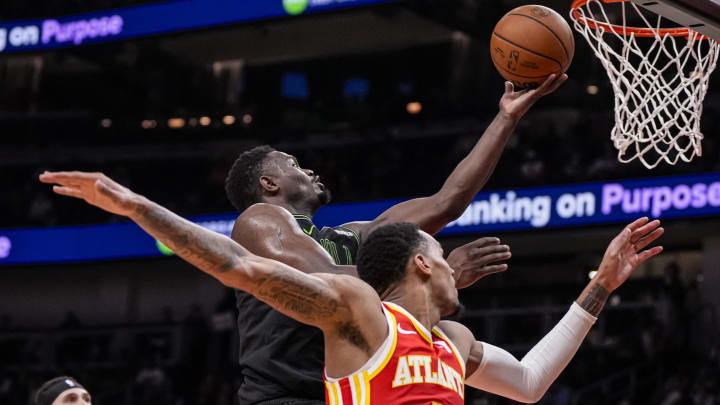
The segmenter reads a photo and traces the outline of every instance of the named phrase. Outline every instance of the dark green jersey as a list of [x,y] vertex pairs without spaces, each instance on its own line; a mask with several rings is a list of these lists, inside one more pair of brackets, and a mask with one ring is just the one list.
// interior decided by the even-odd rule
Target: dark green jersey
[[[324,401],[323,369],[324,365],[324,347],[321,329],[302,324],[280,313],[251,295],[241,291],[236,291],[237,305],[239,313],[238,324],[240,338],[239,347],[239,361],[243,376],[243,381],[238,393],[241,404],[253,404],[278,398],[289,397]],[[296,220],[304,232],[320,244],[332,257],[337,265],[354,265],[359,247],[359,239],[357,234],[349,228],[341,227],[317,229],[310,217],[295,215]]]

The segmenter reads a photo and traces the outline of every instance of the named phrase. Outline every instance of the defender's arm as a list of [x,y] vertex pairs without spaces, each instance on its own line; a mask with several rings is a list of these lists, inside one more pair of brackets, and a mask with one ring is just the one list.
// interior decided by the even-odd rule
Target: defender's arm
[[300,322],[326,329],[333,327],[337,320],[350,317],[350,306],[343,292],[349,284],[360,281],[353,278],[342,278],[332,275],[309,275],[279,262],[257,256],[227,237],[199,226],[178,216],[166,209],[118,184],[100,173],[61,172],[57,173],[46,173],[40,176],[41,182],[59,184],[53,187],[56,193],[82,199],[93,205],[112,213],[129,217],[151,235],[166,245],[182,258],[218,280],[227,286],[247,291],[276,309]]
[[628,226],[610,243],[596,276],[590,282],[559,323],[535,346],[519,361],[507,351],[487,343],[476,341],[471,332],[462,325],[452,322],[443,322],[443,326],[466,354],[467,385],[510,398],[517,401],[531,403],[538,402],[572,358],[597,318],[611,292],[619,287],[639,264],[663,251],[661,246],[642,250],[662,235],[664,229],[659,227],[659,221],[648,222],[648,218],[641,218]]
[[367,235],[374,229],[386,223],[409,222],[419,225],[421,229],[433,235],[443,229],[447,224],[460,216],[487,181],[492,173],[510,136],[514,130],[520,118],[528,111],[530,107],[542,97],[554,91],[568,78],[564,74],[560,76],[552,75],[536,90],[514,92],[512,84],[507,81],[504,95],[500,102],[500,111],[469,154],[458,164],[437,193],[429,197],[413,199],[393,206],[369,223],[354,223],[353,226],[360,235]]

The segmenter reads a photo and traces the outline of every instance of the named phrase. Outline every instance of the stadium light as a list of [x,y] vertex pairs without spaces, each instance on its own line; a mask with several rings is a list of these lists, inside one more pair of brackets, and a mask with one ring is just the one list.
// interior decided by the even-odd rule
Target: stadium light
[[154,120],[143,120],[141,123],[142,128],[146,129],[150,129],[158,127],[157,126],[157,122]]
[[182,118],[170,118],[167,122],[168,127],[174,129],[179,129],[185,126],[185,120]]
[[588,85],[586,90],[588,94],[593,95],[597,95],[599,92],[599,87],[596,85]]
[[225,115],[222,120],[224,124],[228,126],[232,125],[236,122],[236,118],[232,115]]
[[415,102],[411,102],[407,104],[406,108],[408,113],[412,115],[416,115],[420,113],[421,112],[423,107],[421,103],[416,101]]

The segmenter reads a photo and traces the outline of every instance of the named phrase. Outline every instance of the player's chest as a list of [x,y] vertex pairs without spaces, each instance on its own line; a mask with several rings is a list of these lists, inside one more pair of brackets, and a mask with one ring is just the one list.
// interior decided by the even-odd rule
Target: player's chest
[[461,365],[447,342],[436,337],[431,344],[426,341],[419,342],[412,339],[399,339],[398,346],[393,356],[381,374],[376,377],[373,382],[382,385],[384,394],[394,399],[400,399],[404,403],[412,403],[416,400],[428,404],[434,403],[446,405],[462,404],[464,400],[464,377]]

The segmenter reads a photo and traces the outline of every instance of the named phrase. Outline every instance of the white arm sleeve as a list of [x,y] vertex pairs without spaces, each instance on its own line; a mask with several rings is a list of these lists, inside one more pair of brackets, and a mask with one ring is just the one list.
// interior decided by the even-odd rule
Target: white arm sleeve
[[537,344],[531,349],[523,359],[519,361],[507,351],[483,342],[483,356],[480,364],[476,371],[466,379],[465,383],[470,386],[524,403],[533,403],[539,401],[550,386],[570,361],[594,323],[596,319],[574,302],[570,309],[558,324]]

